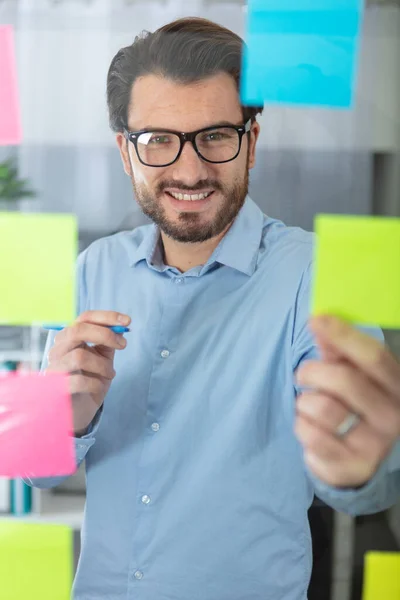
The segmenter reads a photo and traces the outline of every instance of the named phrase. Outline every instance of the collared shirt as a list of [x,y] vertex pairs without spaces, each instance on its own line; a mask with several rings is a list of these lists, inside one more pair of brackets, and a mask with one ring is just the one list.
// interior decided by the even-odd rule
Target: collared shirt
[[[78,463],[86,457],[87,495],[80,560],[74,587],[74,600],[306,600],[312,564],[312,551],[307,513],[315,493],[328,504],[351,513],[376,512],[394,503],[400,494],[399,457],[392,455],[368,484],[359,490],[334,489],[317,480],[306,468],[300,443],[294,434],[296,387],[294,372],[302,361],[318,356],[308,325],[314,235],[265,216],[249,197],[235,221],[206,264],[183,273],[163,263],[159,231],[153,224],[96,241],[79,257],[79,310],[104,309],[130,314],[132,320],[127,349],[115,352],[115,377],[102,409],[87,436],[76,440]],[[57,484],[60,479],[34,481],[43,488]],[[51,333],[45,353],[54,341]],[[379,329],[370,332],[381,338]]]

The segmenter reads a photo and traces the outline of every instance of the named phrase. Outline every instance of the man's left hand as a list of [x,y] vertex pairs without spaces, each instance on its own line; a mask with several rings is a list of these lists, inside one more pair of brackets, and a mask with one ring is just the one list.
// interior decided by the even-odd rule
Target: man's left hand
[[[311,389],[298,396],[295,432],[304,448],[304,459],[315,476],[328,485],[341,488],[358,488],[368,483],[400,437],[400,362],[385,345],[335,317],[323,317],[311,318],[310,326],[321,352],[321,361],[306,361],[297,371],[297,380],[300,385]],[[335,431],[351,412],[358,414],[361,420],[357,426],[342,438]]]

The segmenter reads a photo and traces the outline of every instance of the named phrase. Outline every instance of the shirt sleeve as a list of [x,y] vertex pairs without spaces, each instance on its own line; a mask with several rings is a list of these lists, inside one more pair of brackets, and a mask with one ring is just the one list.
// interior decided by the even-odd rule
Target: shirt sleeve
[[[79,255],[76,266],[78,315],[88,308],[88,297],[86,285],[86,260],[87,250]],[[73,438],[75,446],[77,470],[91,447],[95,442],[95,435],[98,427],[101,411],[100,409],[93,421],[90,425],[86,434],[79,438]],[[29,485],[43,489],[55,487],[68,478],[68,476],[59,476],[61,477],[41,478],[24,478],[24,481]],[[47,368],[48,362],[48,354],[54,343],[56,332],[50,331],[48,335],[45,347],[43,359],[41,365],[41,373]]]
[[[339,511],[354,515],[371,514],[385,510],[395,504],[400,499],[400,438],[392,451],[381,464],[378,470],[370,481],[360,488],[339,488],[327,485],[313,474],[305,462],[304,467],[307,475],[313,486],[316,495],[324,502]],[[321,357],[308,324],[310,313],[312,274],[312,263],[310,263],[304,273],[300,283],[298,295],[296,301],[292,348],[293,362],[293,374],[306,360],[317,360]],[[358,329],[380,341],[384,341],[383,331],[376,327],[370,327],[358,326]],[[296,396],[302,392],[303,388],[294,381]]]

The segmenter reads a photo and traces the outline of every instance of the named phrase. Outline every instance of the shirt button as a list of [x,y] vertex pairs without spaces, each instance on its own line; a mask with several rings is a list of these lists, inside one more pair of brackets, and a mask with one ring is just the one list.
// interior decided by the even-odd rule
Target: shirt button
[[137,570],[134,574],[134,576],[137,580],[141,580],[143,577],[143,573],[141,571]]
[[163,358],[168,358],[170,356],[170,352],[168,350],[164,349],[163,351],[162,349],[161,356]]
[[155,432],[159,431],[160,427],[161,426],[157,423],[153,423],[151,426],[151,429]]
[[176,284],[181,284],[183,282],[183,278],[179,278],[175,279]]
[[142,495],[142,503],[145,504],[149,504],[151,501],[150,497],[148,495],[144,495],[143,497]]

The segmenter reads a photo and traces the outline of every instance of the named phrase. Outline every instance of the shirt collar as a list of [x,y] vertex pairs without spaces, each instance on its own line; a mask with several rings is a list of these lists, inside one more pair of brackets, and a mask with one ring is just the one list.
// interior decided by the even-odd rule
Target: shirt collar
[[216,249],[211,257],[209,262],[216,261],[250,276],[254,273],[255,270],[262,237],[264,221],[264,215],[254,201],[248,195],[244,204],[233,224]]
[[[209,267],[216,262],[232,268],[251,276],[255,270],[263,231],[264,217],[262,212],[248,195],[244,204],[231,227],[211,256],[204,268]],[[161,239],[158,227],[153,224],[143,228],[144,235],[140,243],[129,253],[130,265],[134,267],[140,260],[146,260],[149,266],[156,266],[161,267],[163,264],[160,243]]]
[[160,236],[157,226],[154,224],[150,224],[142,227],[143,236],[136,248],[129,247],[129,261],[130,266],[135,266],[139,261],[146,260],[150,266],[156,259],[158,263],[161,259]]

